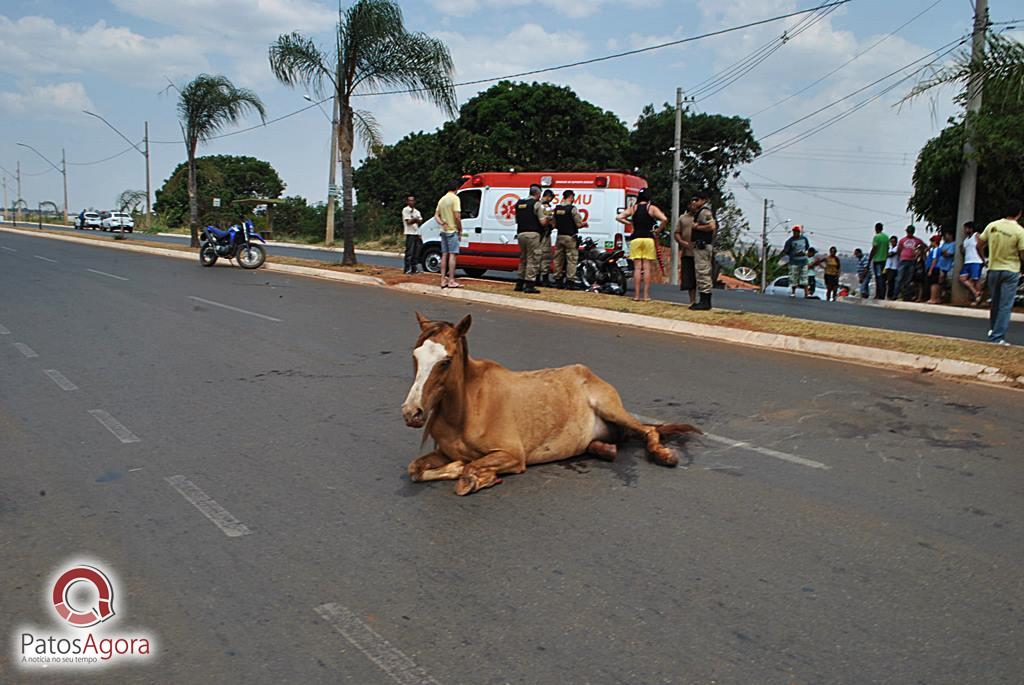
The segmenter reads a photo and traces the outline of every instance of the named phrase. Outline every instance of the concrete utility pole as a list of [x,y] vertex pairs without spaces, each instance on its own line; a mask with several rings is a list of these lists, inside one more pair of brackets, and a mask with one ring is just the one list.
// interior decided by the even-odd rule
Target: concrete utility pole
[[146,169],[145,168],[146,180],[146,228],[150,227],[152,219],[151,206],[151,173],[150,154],[148,130],[148,121],[144,122],[144,136],[142,149],[138,144],[133,142],[124,134],[103,117],[87,110],[82,110],[86,114],[92,116],[100,120],[127,142],[138,152],[144,157]]
[[3,191],[3,212],[5,215],[8,207],[8,199],[6,177],[4,176],[0,176],[0,181],[2,181]]
[[68,224],[68,200],[67,177],[67,166],[65,149],[62,147],[62,168],[61,172],[63,177],[63,183],[64,205],[63,211],[64,217],[64,223]]
[[16,183],[17,197],[15,203],[16,204],[15,211],[15,224],[21,217],[20,213],[21,211],[22,193],[21,184],[20,165],[20,161],[16,161]]
[[325,237],[325,246],[332,246],[335,238],[335,227],[336,181],[338,158],[338,131],[340,114],[339,110],[340,104],[336,87],[335,89],[333,108],[333,115],[331,123],[331,146],[329,180]]
[[[673,157],[671,224],[668,228],[670,233],[674,232],[680,215],[680,172],[681,150],[681,129],[683,92],[682,88],[677,87],[676,92],[675,123]],[[680,253],[679,246],[674,238],[671,241],[671,261],[670,284],[679,285],[680,261]]]
[[764,198],[763,209],[762,244],[761,249],[761,292],[764,293],[766,286],[767,245],[768,214],[769,206],[769,200]]
[[[963,256],[960,250],[964,239],[964,223],[975,220],[976,192],[978,166],[971,137],[972,117],[980,111],[982,103],[984,76],[981,67],[984,55],[988,16],[988,0],[975,0],[975,9],[972,42],[971,67],[971,77],[967,85],[968,100],[965,136],[963,148],[964,162],[962,170],[957,213],[956,238],[957,249],[955,254],[953,274],[959,275],[963,262]],[[954,304],[967,304],[970,299],[969,291],[960,283],[958,278],[954,278],[952,286],[952,300]]]

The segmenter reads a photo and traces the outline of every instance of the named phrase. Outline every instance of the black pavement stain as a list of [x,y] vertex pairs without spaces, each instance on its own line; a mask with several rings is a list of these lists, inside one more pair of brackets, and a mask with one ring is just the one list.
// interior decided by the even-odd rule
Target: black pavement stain
[[991,513],[982,509],[971,506],[963,507],[963,511],[969,513],[982,517],[987,517],[993,515]]
[[984,406],[967,404],[956,402],[946,402],[945,406],[955,409],[973,416],[977,415],[986,408]]

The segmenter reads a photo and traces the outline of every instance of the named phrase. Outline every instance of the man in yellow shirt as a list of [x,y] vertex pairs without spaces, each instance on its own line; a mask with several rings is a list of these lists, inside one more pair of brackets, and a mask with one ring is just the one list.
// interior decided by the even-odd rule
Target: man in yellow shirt
[[440,226],[440,231],[442,258],[440,271],[441,275],[441,287],[462,288],[462,284],[455,281],[456,259],[462,234],[461,211],[461,202],[456,192],[462,182],[458,180],[451,182],[447,188],[448,192],[437,202],[434,218]]
[[988,341],[1002,345],[1010,345],[1005,339],[1020,278],[1021,262],[1024,257],[1024,229],[1019,222],[1022,214],[1022,204],[1018,201],[1009,202],[1004,218],[988,224],[977,240],[979,251],[983,251],[987,245],[989,261],[988,284],[990,296],[990,329],[988,335]]

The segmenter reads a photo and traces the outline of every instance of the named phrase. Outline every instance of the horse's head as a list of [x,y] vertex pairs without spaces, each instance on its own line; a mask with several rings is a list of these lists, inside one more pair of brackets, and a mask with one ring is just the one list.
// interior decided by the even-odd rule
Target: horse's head
[[402,406],[403,418],[409,427],[422,428],[438,402],[450,385],[455,374],[450,372],[454,369],[460,369],[465,362],[467,352],[464,338],[471,325],[471,316],[467,315],[456,325],[441,321],[432,321],[416,313],[421,331],[413,351],[415,377],[406,399]]

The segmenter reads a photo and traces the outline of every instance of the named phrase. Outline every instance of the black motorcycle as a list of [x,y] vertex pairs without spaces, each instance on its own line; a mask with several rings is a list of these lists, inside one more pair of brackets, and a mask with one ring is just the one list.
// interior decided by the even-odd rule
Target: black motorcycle
[[626,258],[622,249],[607,251],[599,247],[593,239],[588,237],[579,242],[579,260],[576,275],[578,284],[584,289],[619,295],[624,295],[627,290],[627,280],[633,276],[632,261]]

